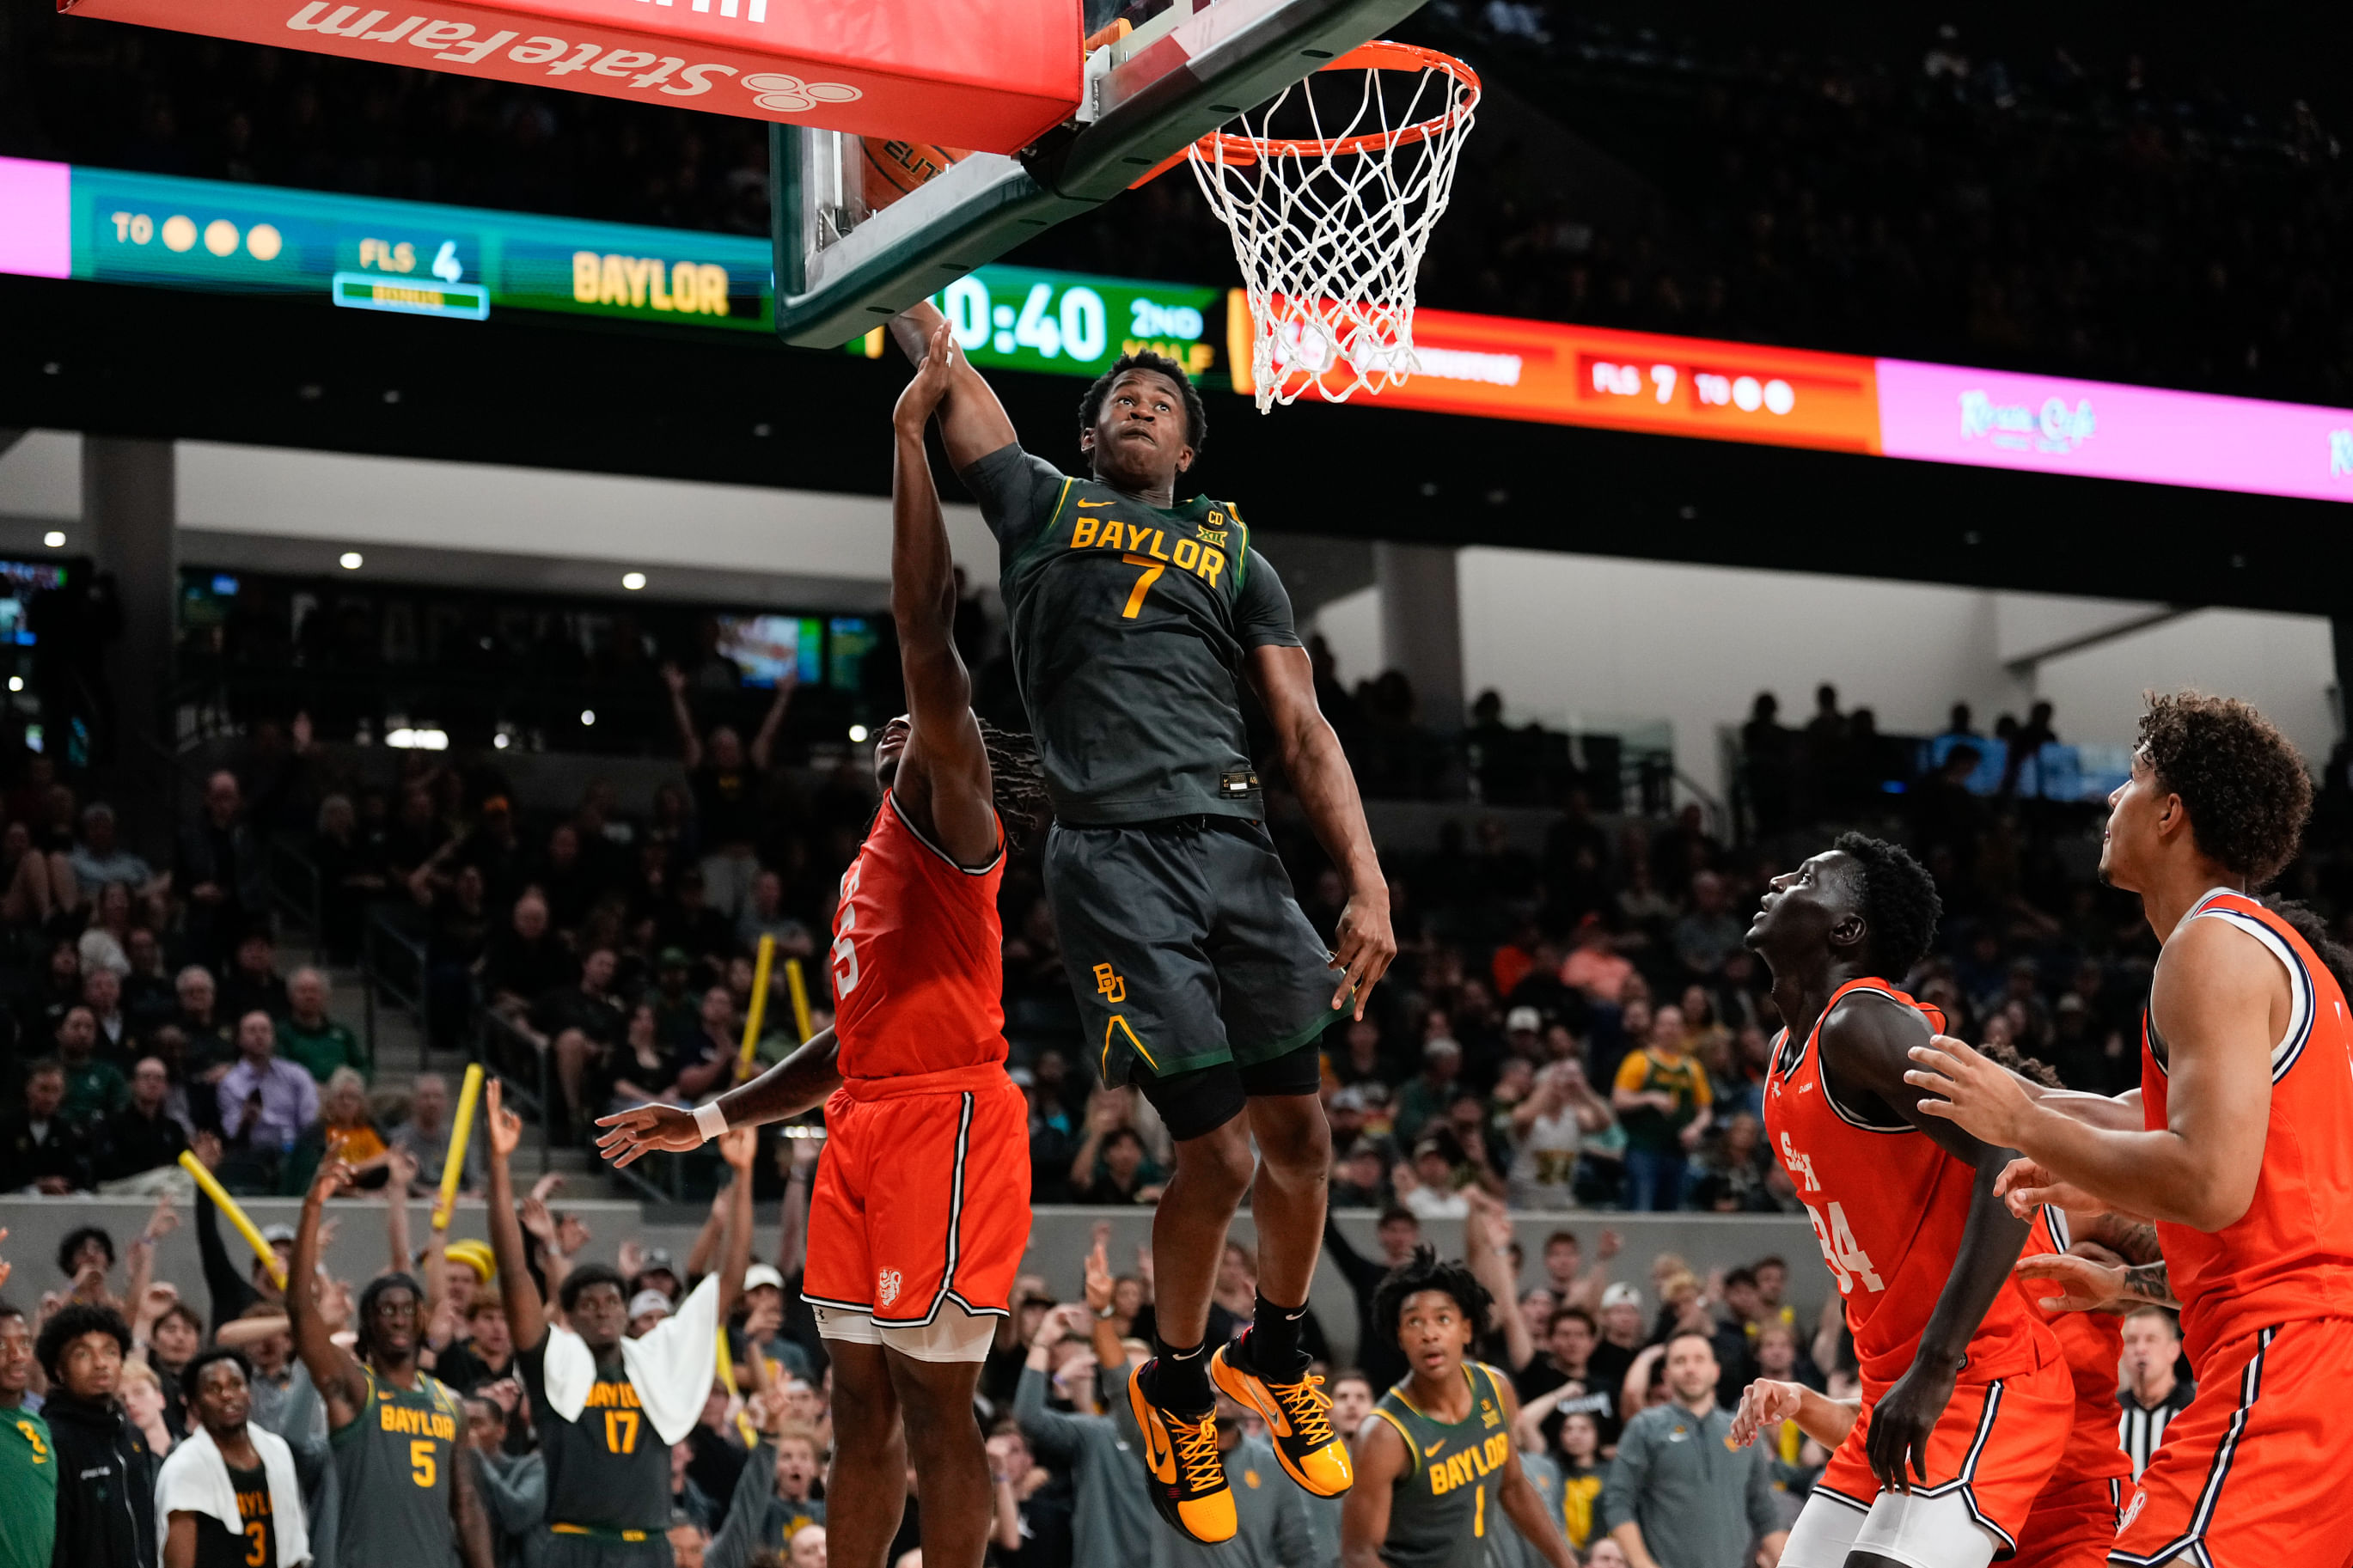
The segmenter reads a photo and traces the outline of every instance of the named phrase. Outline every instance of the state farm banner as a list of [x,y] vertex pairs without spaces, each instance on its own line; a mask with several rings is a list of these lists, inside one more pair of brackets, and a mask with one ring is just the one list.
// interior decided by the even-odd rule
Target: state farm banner
[[1081,100],[1082,24],[1078,0],[960,0],[949,8],[923,0],[388,0],[382,5],[321,0],[58,0],[64,13],[318,52],[856,133],[1012,153],[1071,116]]

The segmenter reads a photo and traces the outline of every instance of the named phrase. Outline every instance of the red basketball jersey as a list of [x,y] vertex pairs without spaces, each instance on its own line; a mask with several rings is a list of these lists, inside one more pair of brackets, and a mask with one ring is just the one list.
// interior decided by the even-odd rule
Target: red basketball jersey
[[841,1072],[846,1079],[899,1078],[1006,1061],[1008,1047],[1002,1035],[1001,931],[997,901],[1005,859],[1002,831],[996,857],[983,868],[965,869],[908,825],[887,791],[871,830],[841,881],[830,956]]
[[[2119,1443],[2117,1389],[2119,1384],[2123,1317],[2116,1313],[2049,1310],[2041,1305],[2044,1297],[2062,1294],[2061,1286],[2051,1280],[2017,1279],[2014,1286],[2031,1311],[2049,1326],[2067,1363],[2074,1389],[2075,1418],[2053,1483],[2130,1475],[2130,1464]],[[2037,1211],[2021,1256],[2030,1257],[2065,1252],[2072,1241],[2064,1212],[2046,1205]]]
[[[2242,1217],[2217,1233],[2161,1222],[2158,1229],[2175,1293],[2183,1303],[2182,1323],[2188,1353],[2199,1364],[2211,1347],[2271,1325],[2303,1319],[2346,1316],[2353,1300],[2353,1027],[2343,992],[2327,968],[2286,922],[2244,894],[2216,889],[2196,905],[2185,920],[2221,919],[2264,945],[2285,968],[2292,999],[2288,1028],[2272,1051],[2272,1100],[2261,1173],[2253,1201]],[[2146,1126],[2153,1131],[2168,1125],[2168,1071],[2158,1030],[2145,1016],[2143,1087]]]
[[[1940,1030],[1944,1016],[1875,978],[1850,981],[1832,994],[1808,1038],[1793,1044],[1786,1028],[1777,1041],[1765,1104],[1767,1136],[1806,1207],[1823,1256],[1843,1296],[1867,1401],[1909,1369],[1961,1246],[1976,1173],[1908,1121],[1869,1122],[1836,1102],[1820,1067],[1820,1034],[1831,1013],[1851,993],[1870,991],[1884,1000],[1863,1005],[1910,1007]],[[1969,1344],[1964,1376],[1974,1382],[2021,1374],[2059,1356],[2049,1331],[2015,1290],[2000,1291]]]

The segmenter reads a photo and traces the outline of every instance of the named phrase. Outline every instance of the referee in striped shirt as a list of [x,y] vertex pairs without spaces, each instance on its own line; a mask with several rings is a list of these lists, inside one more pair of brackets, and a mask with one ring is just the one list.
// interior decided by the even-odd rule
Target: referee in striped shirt
[[2126,1315],[2122,1330],[2119,1444],[2130,1459],[2136,1481],[2161,1447],[2166,1427],[2190,1402],[2196,1390],[2191,1380],[2176,1375],[2181,1351],[2180,1331],[2173,1313],[2161,1308],[2145,1305]]

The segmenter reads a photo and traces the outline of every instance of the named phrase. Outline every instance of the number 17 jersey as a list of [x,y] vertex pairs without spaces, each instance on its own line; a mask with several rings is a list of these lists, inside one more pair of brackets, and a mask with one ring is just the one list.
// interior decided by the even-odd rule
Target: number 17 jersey
[[[1804,1205],[1822,1253],[1842,1295],[1867,1403],[1908,1370],[1958,1255],[1972,1199],[1976,1172],[1900,1116],[1876,1121],[1841,1104],[1822,1067],[1820,1036],[1839,1006],[1902,1006],[1921,1015],[1933,1031],[1943,1027],[1943,1015],[1877,979],[1850,981],[1833,994],[1810,1035],[1798,1042],[1785,1030],[1777,1041],[1765,1099],[1765,1123],[1769,1142]],[[2000,1291],[1969,1344],[1961,1381],[1973,1383],[2020,1375],[2059,1358],[2056,1345],[2018,1291]]]

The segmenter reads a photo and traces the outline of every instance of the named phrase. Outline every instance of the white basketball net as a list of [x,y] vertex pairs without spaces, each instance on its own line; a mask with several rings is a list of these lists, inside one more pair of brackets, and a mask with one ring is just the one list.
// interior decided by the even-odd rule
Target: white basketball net
[[1433,226],[1447,206],[1460,146],[1472,121],[1480,84],[1466,66],[1431,51],[1377,42],[1342,58],[1189,150],[1189,163],[1205,196],[1230,233],[1253,322],[1250,376],[1261,412],[1314,390],[1326,401],[1342,402],[1360,388],[1378,392],[1420,369],[1412,337],[1417,277]]

